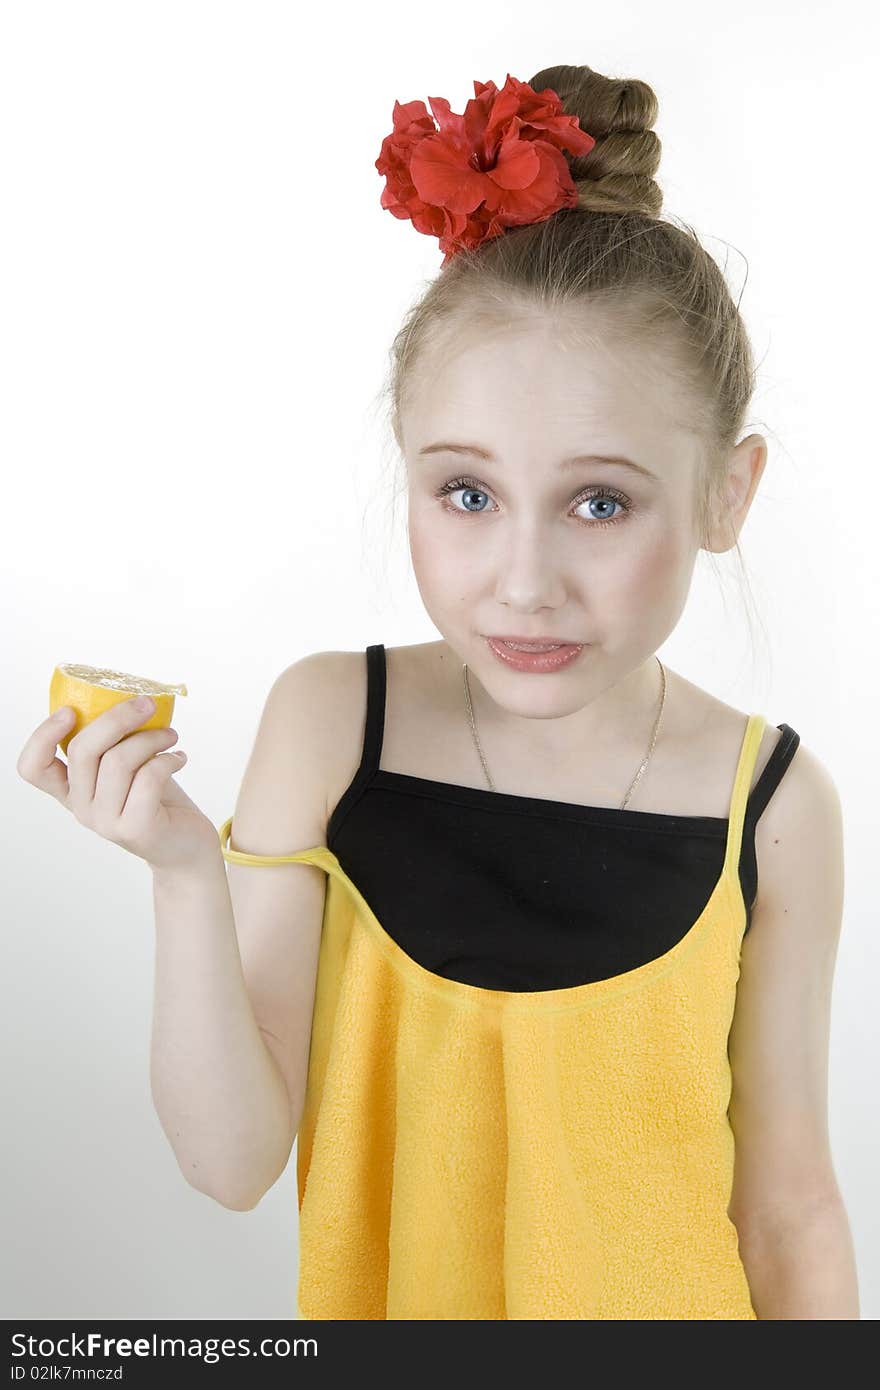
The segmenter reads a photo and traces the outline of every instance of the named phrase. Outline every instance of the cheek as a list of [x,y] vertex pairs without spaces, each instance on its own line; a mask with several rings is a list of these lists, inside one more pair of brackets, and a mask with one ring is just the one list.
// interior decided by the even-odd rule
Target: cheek
[[618,602],[626,603],[627,607],[645,607],[645,595],[651,595],[651,609],[656,612],[670,606],[680,606],[690,587],[694,556],[690,540],[683,532],[659,525],[639,533],[638,542],[621,551],[621,565],[614,567],[613,580]]
[[[663,526],[643,530],[637,537],[631,532],[628,544],[620,546],[618,554],[608,566],[597,566],[591,573],[591,594],[595,595],[597,587],[602,587],[609,610],[635,612],[661,611],[680,604],[688,590],[693,564],[693,555],[686,536]],[[646,605],[646,596],[650,596],[650,602]]]
[[438,518],[436,514],[411,505],[408,514],[408,539],[411,558],[416,577],[423,592],[436,589],[440,598],[455,591],[456,586],[466,586],[469,579],[477,578],[481,563],[485,564],[485,549],[474,544],[474,537],[464,534],[471,529],[467,521],[459,522],[455,519]]
[[409,511],[407,528],[410,553],[417,574],[442,561],[442,550],[435,530],[424,524],[417,511],[411,506]]

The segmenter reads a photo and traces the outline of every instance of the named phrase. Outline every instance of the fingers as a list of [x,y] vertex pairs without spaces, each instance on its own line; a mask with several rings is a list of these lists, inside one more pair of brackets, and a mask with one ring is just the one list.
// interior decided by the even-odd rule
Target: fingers
[[[56,798],[86,827],[153,864],[184,862],[189,852],[200,855],[213,840],[215,828],[172,778],[185,764],[185,756],[167,752],[178,739],[173,728],[143,728],[155,709],[138,709],[134,699],[124,698],[91,720],[74,737],[69,737],[76,720],[75,710],[59,711],[36,728],[20,753],[17,769],[23,779]],[[67,764],[53,756],[58,742],[68,737]]]
[[73,710],[66,706],[37,727],[26,742],[18,759],[16,770],[24,780],[66,804],[69,790],[67,765],[54,756],[56,747],[74,722]]
[[171,779],[185,766],[185,754],[179,754],[175,751],[153,756],[138,769],[131,782],[127,797],[117,824],[117,834],[134,841],[142,835],[155,819],[159,803],[194,805]]
[[73,710],[67,709],[46,720],[34,731],[21,753],[18,764],[19,774],[33,785],[55,796],[84,824],[89,824],[99,792],[101,817],[105,824],[118,817],[129,793],[133,774],[147,759],[177,741],[176,731],[167,729],[142,730],[142,726],[151,716],[156,704],[145,710],[138,708],[136,699],[128,698],[112,706],[86,725],[70,740],[67,750],[67,765],[53,756],[55,747],[73,723]]
[[90,809],[95,826],[100,829],[102,822],[107,829],[122,816],[135,781],[148,774],[155,755],[171,748],[178,738],[177,732],[170,727],[137,732],[113,746],[101,756]]
[[109,708],[83,727],[71,740],[67,749],[69,794],[68,804],[78,818],[85,819],[96,793],[100,761],[107,751],[140,728],[150,718],[154,708],[144,710],[137,708],[137,699],[127,698]]

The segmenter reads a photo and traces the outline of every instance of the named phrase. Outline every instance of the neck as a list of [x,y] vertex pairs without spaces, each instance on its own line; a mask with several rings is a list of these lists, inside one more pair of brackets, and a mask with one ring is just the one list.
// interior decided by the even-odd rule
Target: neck
[[[521,752],[542,759],[561,759],[578,750],[599,746],[616,749],[616,756],[629,750],[638,751],[641,759],[649,745],[661,704],[663,678],[658,658],[652,655],[631,672],[594,696],[587,704],[569,713],[560,715],[521,715],[498,703],[469,666],[467,675],[475,721],[482,742],[486,734],[499,747],[509,743]],[[459,664],[462,703],[464,704],[463,678]]]

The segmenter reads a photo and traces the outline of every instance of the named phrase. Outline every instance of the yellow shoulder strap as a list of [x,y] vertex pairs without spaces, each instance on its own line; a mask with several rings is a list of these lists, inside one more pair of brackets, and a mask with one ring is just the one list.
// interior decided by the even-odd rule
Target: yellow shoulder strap
[[325,867],[324,862],[328,853],[325,846],[317,846],[287,855],[261,855],[232,850],[228,846],[233,819],[231,815],[218,830],[221,851],[225,860],[229,862],[252,865],[269,865],[296,862],[314,863],[321,867]]
[[725,871],[738,874],[744,824],[752,777],[767,721],[762,714],[750,714],[743,739],[730,801],[727,845],[725,861]]

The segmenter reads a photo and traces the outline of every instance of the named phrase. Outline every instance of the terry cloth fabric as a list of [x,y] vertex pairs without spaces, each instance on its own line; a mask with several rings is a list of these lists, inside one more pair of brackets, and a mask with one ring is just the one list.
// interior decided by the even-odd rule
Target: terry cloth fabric
[[[728,1207],[733,1180],[734,1138],[727,1114],[732,1081],[727,1052],[747,913],[740,870],[751,779],[766,720],[756,713],[748,717],[732,787],[719,870],[704,905],[672,944],[629,968],[556,988],[490,988],[432,970],[399,944],[329,845],[269,857],[229,849],[232,817],[218,831],[225,859],[246,864],[311,863],[328,875],[314,1007],[307,1089],[297,1151],[300,1251],[297,1313],[307,1319],[754,1319],[755,1315]],[[384,692],[374,678],[369,688],[362,770],[377,770]],[[752,791],[753,823],[797,746],[797,734],[783,725],[786,753]],[[424,821],[414,812],[395,852],[405,864],[411,840],[424,834]],[[631,829],[650,813],[585,808]],[[431,907],[410,882],[408,912],[416,920]],[[467,855],[469,820],[462,814],[460,855]],[[584,883],[584,920],[589,925],[590,881]],[[564,803],[536,802],[551,815]]]

